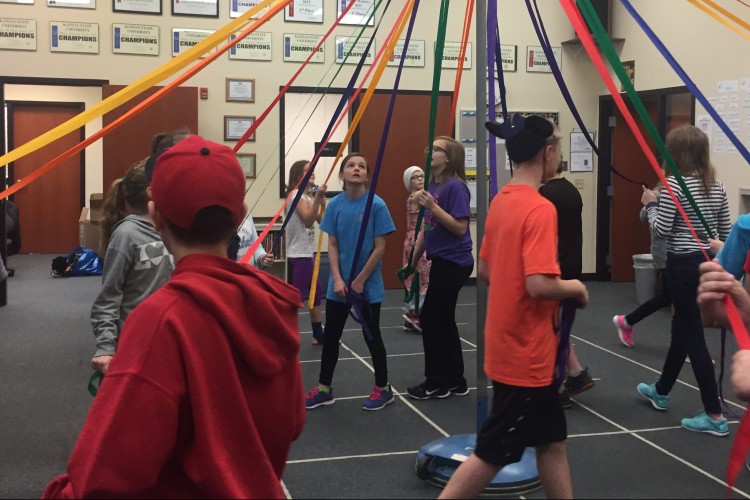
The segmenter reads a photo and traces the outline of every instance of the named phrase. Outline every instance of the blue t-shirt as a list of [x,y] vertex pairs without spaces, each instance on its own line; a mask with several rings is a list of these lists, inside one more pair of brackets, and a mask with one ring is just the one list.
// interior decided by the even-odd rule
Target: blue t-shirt
[[[463,235],[459,236],[446,229],[433,215],[430,211],[426,209],[424,218],[425,230],[424,236],[425,248],[428,259],[441,258],[461,266],[473,266],[474,262],[472,253],[473,247],[469,227]],[[470,193],[468,187],[458,178],[454,176],[439,184],[432,182],[427,189],[433,197],[435,202],[446,212],[456,219],[470,219]]]
[[[357,200],[351,200],[344,191],[330,200],[320,225],[321,230],[337,239],[338,244],[340,273],[343,280],[348,283],[351,269],[368,196],[367,192]],[[374,238],[392,233],[396,229],[385,202],[375,194],[370,214],[370,220],[368,224],[354,277],[362,270],[374,248]],[[379,261],[375,269],[368,278],[364,287],[364,292],[369,303],[380,303],[385,299],[384,285],[381,270],[383,261]],[[326,299],[345,303],[345,298],[335,294],[334,289],[333,273],[330,272]]]

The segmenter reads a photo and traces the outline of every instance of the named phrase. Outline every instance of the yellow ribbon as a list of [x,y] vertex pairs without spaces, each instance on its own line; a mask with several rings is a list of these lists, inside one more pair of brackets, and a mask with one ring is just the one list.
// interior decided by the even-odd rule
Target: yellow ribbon
[[0,157],[0,165],[5,165],[25,156],[78,129],[93,120],[100,117],[135,97],[149,88],[171,76],[195,61],[225,40],[233,33],[239,30],[254,16],[264,8],[275,2],[287,3],[292,0],[263,0],[262,2],[222,28],[210,35],[187,51],[92,107],[58,126]]
[[[387,45],[385,52],[380,53],[380,59],[376,70],[362,100],[360,107],[355,115],[344,139],[341,144],[330,170],[323,184],[327,184],[338,162],[341,158],[368,105],[374,93],[378,83],[395,48],[398,38],[407,24],[409,18],[414,6],[415,0],[410,0],[400,14],[396,30],[392,33]],[[315,294],[314,291],[317,277],[319,274],[320,260],[323,236],[321,231],[318,239],[317,254],[315,260],[311,288],[310,297],[308,305],[311,309]]]
[[[705,13],[737,34],[749,40],[750,40],[750,36],[742,31],[736,26],[730,23],[701,3],[697,0],[687,0],[693,5]],[[734,20],[737,23],[750,30],[750,25],[720,7],[709,0],[704,0],[715,8]]]

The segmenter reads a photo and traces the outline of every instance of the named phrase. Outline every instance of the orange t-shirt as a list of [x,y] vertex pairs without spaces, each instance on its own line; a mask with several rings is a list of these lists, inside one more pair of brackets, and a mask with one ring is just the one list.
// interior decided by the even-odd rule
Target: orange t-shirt
[[479,256],[488,268],[490,282],[485,332],[485,371],[492,380],[510,385],[526,387],[542,387],[552,384],[558,338],[555,332],[559,305],[557,301],[532,299],[527,292],[525,280],[527,276],[538,274],[559,276],[557,229],[557,216],[555,206],[542,196],[531,185],[507,184],[493,200],[486,220],[485,233]]

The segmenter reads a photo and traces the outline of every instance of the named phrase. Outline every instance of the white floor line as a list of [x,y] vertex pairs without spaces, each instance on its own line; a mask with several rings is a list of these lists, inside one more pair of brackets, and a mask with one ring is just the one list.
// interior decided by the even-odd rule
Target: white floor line
[[[413,353],[395,354],[387,355],[387,358],[405,357],[418,356],[422,356],[425,354],[422,352],[416,352],[418,353]],[[320,363],[320,359],[314,359],[312,360],[301,360],[300,363]],[[357,360],[360,358],[352,357],[347,357],[345,358],[339,358],[338,361],[346,361]],[[476,352],[476,349],[465,349],[461,352]],[[370,359],[368,355],[364,359]]]
[[283,480],[280,483],[286,499],[291,500],[292,498],[291,494],[285,484]]
[[[391,306],[387,307],[381,307],[381,311],[388,310],[403,310],[403,306]],[[477,303],[463,303],[456,306],[457,307],[475,307]],[[304,315],[309,314],[307,310],[303,308],[298,313],[298,315]],[[325,315],[325,308],[323,306],[320,311]]]
[[[584,342],[605,352],[620,358],[641,367],[658,374],[661,374],[661,372],[649,366],[629,358],[585,339],[571,335],[571,338]],[[699,391],[699,388],[693,385],[678,379],[677,383],[698,391]],[[746,407],[728,399],[724,399],[727,403],[744,410]]]
[[[585,405],[575,400],[575,402],[581,407],[611,425],[625,431],[633,437],[641,441],[668,456],[702,474],[712,480],[726,487],[729,487],[726,482],[682,458],[674,454],[662,447],[638,434],[637,431],[632,431],[615,422]],[[750,495],[734,486],[732,490],[746,498],[750,498]]]
[[[401,397],[401,401],[409,407],[431,426],[434,428],[445,437],[449,437],[449,434],[417,408],[409,401],[407,400],[407,396],[402,394],[395,388],[392,385],[391,388],[394,394]],[[342,346],[358,359],[374,373],[374,368],[366,361],[351,349],[344,343]]]
[[364,458],[372,458],[394,456],[400,455],[417,454],[418,450],[395,452],[355,455],[322,458],[306,459],[295,460],[287,461],[287,465],[301,464],[306,463],[323,462]]
[[[402,329],[402,326],[398,325],[399,326],[381,326],[380,328],[381,330],[398,329]],[[342,330],[344,332],[362,332],[362,328],[350,328]],[[300,334],[312,334],[312,331],[300,331]],[[459,326],[465,326],[469,324],[465,322],[463,323],[455,323]],[[417,334],[412,334],[415,335]],[[475,347],[477,346],[472,346]]]

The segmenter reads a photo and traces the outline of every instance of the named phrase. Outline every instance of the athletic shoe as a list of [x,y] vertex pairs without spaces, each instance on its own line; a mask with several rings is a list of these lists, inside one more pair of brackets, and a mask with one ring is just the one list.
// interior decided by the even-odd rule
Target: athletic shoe
[[450,390],[443,388],[437,388],[428,386],[427,382],[424,383],[407,389],[409,396],[415,399],[423,400],[430,399],[438,399],[447,398],[450,394]]
[[[691,363],[691,361],[689,357],[690,356],[686,356],[685,362],[687,363]],[[711,359],[711,363],[715,365],[715,361],[712,357]]]
[[389,384],[386,389],[375,386],[369,398],[362,404],[362,410],[373,411],[379,410],[394,402],[394,395]]
[[750,470],[750,461],[746,461],[746,468],[749,472]]
[[719,420],[715,420],[705,413],[705,411],[701,411],[695,416],[691,418],[685,418],[681,420],[681,426],[689,431],[706,433],[721,437],[729,435],[729,430],[726,418],[722,418]]
[[625,346],[630,347],[634,347],[634,342],[632,339],[632,335],[634,332],[634,328],[628,325],[627,324],[623,315],[615,315],[613,318],[613,322],[618,331],[618,335],[620,340]]
[[565,389],[559,393],[559,401],[562,409],[569,409],[573,407],[573,402],[567,389]]
[[[403,327],[402,325],[402,330],[408,332],[415,332],[417,331],[414,327],[409,321],[405,321]],[[406,316],[404,315],[403,315],[404,317]]]
[[411,325],[413,329],[421,333],[422,331],[420,323],[419,317],[413,314],[413,312],[408,312],[401,317],[404,318],[405,322]]
[[651,401],[652,406],[657,410],[662,411],[667,411],[669,404],[669,396],[659,394],[656,389],[655,384],[651,384],[639,383],[637,387],[638,393]]
[[588,366],[580,372],[580,374],[574,377],[568,376],[564,384],[566,392],[567,390],[571,396],[579,394],[594,387],[595,383],[589,372]]
[[464,378],[460,383],[450,389],[450,394],[460,396],[464,396],[469,394],[469,389],[467,383]]
[[324,405],[332,405],[335,401],[332,390],[331,388],[329,392],[323,392],[319,391],[319,387],[317,386],[307,394],[305,398],[305,403],[306,409],[310,410]]

